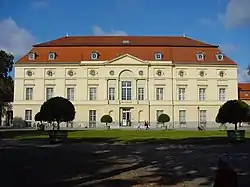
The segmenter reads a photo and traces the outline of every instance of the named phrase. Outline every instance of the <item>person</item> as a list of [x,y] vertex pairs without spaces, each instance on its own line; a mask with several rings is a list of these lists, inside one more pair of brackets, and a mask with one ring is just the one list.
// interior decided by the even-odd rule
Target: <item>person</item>
[[141,126],[139,122],[138,123],[137,130],[141,130]]
[[216,176],[213,187],[238,187],[238,179],[236,171],[233,168],[230,163],[231,158],[230,157],[229,155],[223,155],[219,157],[218,162],[218,168],[216,172]]

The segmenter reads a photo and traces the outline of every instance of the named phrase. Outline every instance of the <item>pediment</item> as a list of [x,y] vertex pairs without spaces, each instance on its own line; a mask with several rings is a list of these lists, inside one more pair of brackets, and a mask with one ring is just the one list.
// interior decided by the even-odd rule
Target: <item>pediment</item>
[[148,65],[148,62],[142,60],[129,54],[126,54],[122,55],[118,57],[106,62],[105,64],[114,65]]

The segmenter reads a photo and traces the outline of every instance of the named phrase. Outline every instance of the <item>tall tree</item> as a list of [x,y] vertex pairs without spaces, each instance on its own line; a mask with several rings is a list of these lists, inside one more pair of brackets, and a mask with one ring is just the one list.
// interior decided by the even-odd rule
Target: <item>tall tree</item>
[[10,76],[10,72],[12,71],[14,63],[14,57],[13,55],[2,50],[0,50],[0,126],[2,122],[3,109],[6,104],[13,101],[13,96],[14,86],[12,77]]

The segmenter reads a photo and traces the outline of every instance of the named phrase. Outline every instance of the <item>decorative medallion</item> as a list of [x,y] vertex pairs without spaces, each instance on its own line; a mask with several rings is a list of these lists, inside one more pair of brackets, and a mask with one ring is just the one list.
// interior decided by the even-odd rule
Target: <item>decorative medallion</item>
[[30,70],[29,69],[26,73],[26,75],[30,77],[31,76],[33,75],[33,72]]
[[94,70],[90,70],[89,74],[90,72],[90,75],[94,76],[96,73],[96,71]]
[[114,75],[114,70],[110,70],[109,74],[112,76]]
[[220,77],[224,77],[225,73],[224,71],[220,71],[219,74]]
[[199,73],[200,76],[203,77],[205,76],[205,73],[202,69]]
[[182,70],[179,71],[179,76],[183,77],[184,75],[184,71]]
[[143,75],[143,71],[141,69],[139,72],[140,77],[141,76]]
[[53,74],[54,73],[50,70],[48,70],[47,73],[48,76],[52,76]]
[[157,70],[157,72],[156,72],[158,76],[161,76],[162,75],[162,71],[161,70]]
[[74,74],[73,70],[69,70],[68,73],[69,76],[73,76]]

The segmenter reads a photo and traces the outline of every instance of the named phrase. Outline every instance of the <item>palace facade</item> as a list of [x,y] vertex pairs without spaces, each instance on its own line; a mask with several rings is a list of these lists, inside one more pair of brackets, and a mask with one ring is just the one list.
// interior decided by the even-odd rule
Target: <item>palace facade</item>
[[28,121],[33,121],[35,115],[39,110],[42,103],[51,97],[60,96],[67,98],[74,104],[76,111],[75,126],[97,127],[101,125],[100,118],[105,114],[110,114],[114,121],[110,128],[127,127],[136,127],[138,123],[150,122],[151,127],[158,127],[162,125],[157,123],[157,117],[163,112],[170,116],[169,126],[176,128],[195,128],[199,125],[209,128],[218,126],[214,121],[219,108],[226,100],[238,98],[237,70],[237,64],[221,52],[218,46],[209,44],[186,37],[162,37],[140,36],[67,36],[43,43],[34,45],[30,52],[21,58],[15,65],[15,89],[13,106],[14,116],[19,116]]

